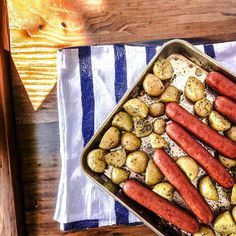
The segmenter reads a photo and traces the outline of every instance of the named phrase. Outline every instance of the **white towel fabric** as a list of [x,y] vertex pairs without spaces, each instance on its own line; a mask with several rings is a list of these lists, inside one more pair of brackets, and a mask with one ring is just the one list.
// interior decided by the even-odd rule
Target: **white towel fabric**
[[[58,52],[58,103],[59,119],[61,164],[61,174],[55,215],[54,218],[61,223],[61,230],[81,229],[116,224],[125,224],[141,221],[124,208],[105,192],[98,187],[89,179],[85,176],[80,167],[80,156],[82,149],[117,103],[120,100],[126,89],[130,87],[144,69],[147,64],[154,55],[159,46],[134,46],[122,45],[108,46],[101,46],[81,47],[69,49],[65,49]],[[227,43],[196,45],[199,49],[205,52],[232,70],[236,71],[236,42],[229,42]]]

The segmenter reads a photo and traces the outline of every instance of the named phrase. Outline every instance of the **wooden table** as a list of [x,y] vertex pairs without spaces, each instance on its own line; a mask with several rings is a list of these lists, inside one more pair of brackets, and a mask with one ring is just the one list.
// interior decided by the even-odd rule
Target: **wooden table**
[[[181,0],[172,1],[160,0],[156,1],[152,0],[116,0],[112,1],[106,0],[48,1],[8,0],[11,37],[12,56],[15,63],[11,62],[12,80],[18,152],[20,158],[23,187],[26,225],[29,235],[58,235],[63,234],[59,229],[59,224],[53,220],[60,173],[60,165],[58,120],[55,81],[56,81],[56,49],[66,46],[123,42],[176,38],[195,38],[205,41],[224,41],[236,39],[236,0],[197,0],[193,1]],[[75,233],[69,235],[154,235],[146,226],[131,227],[119,226],[112,226]],[[40,105],[45,96],[52,88],[52,90],[39,109],[35,111]]]

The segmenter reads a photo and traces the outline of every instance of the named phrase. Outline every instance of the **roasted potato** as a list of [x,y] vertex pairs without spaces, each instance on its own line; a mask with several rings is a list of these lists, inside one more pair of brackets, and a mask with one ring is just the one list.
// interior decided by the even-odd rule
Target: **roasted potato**
[[158,183],[157,186],[156,184],[152,190],[153,191],[164,198],[165,198],[170,201],[174,200],[173,199],[174,193],[174,189],[172,185],[166,182],[161,182],[163,183]]
[[152,131],[153,130],[153,126],[151,122],[146,119],[135,118],[134,121],[134,131],[137,137],[145,137],[149,135]]
[[196,114],[202,117],[206,117],[209,116],[209,115],[212,110],[213,106],[212,104],[208,99],[204,98],[200,100],[195,103],[194,108]]
[[169,85],[160,96],[159,99],[160,102],[178,102],[179,104],[180,97],[180,93],[178,89],[174,86],[173,85]]
[[120,167],[124,165],[126,161],[126,153],[124,149],[120,149],[120,150],[113,151],[105,155],[105,159],[107,163],[107,164],[111,165],[115,167]]
[[164,133],[165,131],[166,125],[166,121],[163,119],[156,119],[153,124],[153,131],[158,134],[160,135]]
[[234,206],[234,208],[232,210],[232,215],[235,222],[236,222],[236,206]]
[[130,171],[126,170],[122,168],[117,167],[113,167],[112,170],[111,175],[111,179],[113,183],[118,184],[119,184],[125,181],[129,178],[130,174]]
[[212,111],[209,116],[209,122],[211,127],[217,131],[225,131],[229,129],[231,125],[229,121],[217,112],[216,111]]
[[120,143],[120,131],[115,127],[110,127],[103,136],[100,142],[99,147],[100,148],[107,150],[111,149],[119,145]]
[[219,160],[221,163],[223,165],[228,168],[232,168],[232,167],[236,166],[236,159],[232,159],[224,157],[223,155],[219,155]]
[[184,157],[180,157],[176,162],[179,167],[184,171],[187,176],[191,181],[195,180],[195,179],[197,176],[199,172],[199,167],[195,160],[194,160],[188,156],[182,156]]
[[154,161],[150,159],[147,166],[145,174],[145,183],[150,186],[156,184],[162,180],[163,179],[163,175],[162,174],[158,167],[155,165]]
[[159,96],[164,90],[164,86],[161,80],[154,75],[152,74],[147,74],[143,82],[143,86],[144,90],[148,95],[153,96]]
[[162,80],[164,80],[171,79],[173,75],[174,71],[174,70],[171,64],[168,60],[164,59],[160,59],[156,61],[153,67],[153,72],[155,76]]
[[164,148],[168,147],[168,144],[165,139],[161,136],[155,133],[153,133],[149,136],[150,140],[150,143],[153,149],[154,148]]
[[212,181],[210,177],[208,176],[206,176],[202,178],[199,183],[199,190],[202,196],[205,198],[209,200],[218,201],[219,199],[218,193],[215,185]]
[[127,131],[132,131],[133,127],[133,121],[131,117],[128,113],[124,112],[120,111],[122,112],[117,113],[114,117],[112,122],[112,126],[114,126],[122,130]]
[[229,211],[226,211],[218,216],[215,221],[213,225],[214,230],[218,233],[223,234],[227,234],[236,233],[236,223],[234,221],[232,216]]
[[95,149],[91,151],[90,151],[87,156],[87,163],[90,169],[95,172],[97,173],[101,173],[104,172],[105,169],[107,164],[104,157],[106,153],[106,151],[101,149]]
[[231,203],[235,205],[236,205],[236,184],[234,184],[232,189],[231,196]]
[[135,134],[130,132],[127,132],[123,134],[121,139],[121,143],[124,148],[129,151],[133,151],[137,150],[140,146],[141,145],[141,141]]
[[196,102],[204,98],[206,94],[205,93],[205,88],[201,81],[196,78],[192,76],[190,76],[187,81],[184,90],[185,96],[193,102]]
[[198,232],[194,233],[193,236],[215,236],[215,233],[214,232],[209,226],[201,225]]
[[233,141],[236,142],[236,126],[231,126],[231,128],[230,129],[226,131],[226,136]]
[[149,115],[153,117],[157,117],[162,116],[165,112],[165,105],[163,103],[159,102],[156,102],[152,103],[149,107]]
[[149,159],[146,153],[142,151],[136,151],[129,154],[126,161],[126,165],[128,168],[130,170],[137,173],[143,173],[145,170],[147,166],[148,160]]
[[148,114],[148,107],[145,102],[138,98],[133,98],[129,100],[128,100],[123,106],[126,112],[130,114],[133,117],[138,117],[145,118]]

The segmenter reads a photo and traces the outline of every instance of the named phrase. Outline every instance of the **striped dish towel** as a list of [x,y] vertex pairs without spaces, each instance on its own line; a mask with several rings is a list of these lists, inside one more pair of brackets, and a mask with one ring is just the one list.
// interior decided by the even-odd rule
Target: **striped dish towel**
[[[83,148],[111,111],[122,97],[125,92],[135,81],[159,48],[161,46],[138,46],[120,45],[110,46],[110,45],[101,46],[81,47],[69,49],[65,49],[58,52],[58,71],[59,75],[57,87],[58,91],[59,126],[60,132],[61,174],[56,209],[54,219],[60,222],[62,230],[72,230],[98,227],[106,225],[119,224],[127,224],[139,222],[141,221],[117,202],[105,192],[98,187],[85,176],[80,167],[80,155]],[[196,47],[203,51],[232,70],[236,71],[236,42],[229,42],[216,44],[196,45]]]

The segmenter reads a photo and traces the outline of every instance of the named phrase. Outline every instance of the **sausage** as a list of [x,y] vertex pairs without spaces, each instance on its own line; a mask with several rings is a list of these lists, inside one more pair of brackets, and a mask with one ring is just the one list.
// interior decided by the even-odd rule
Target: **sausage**
[[236,124],[236,103],[233,102],[233,101],[226,97],[222,96],[218,96],[214,102],[214,108],[220,113],[231,121]]
[[166,128],[166,132],[173,141],[177,143],[180,147],[200,165],[212,178],[222,186],[226,188],[231,188],[234,184],[234,179],[229,173],[223,165],[217,160],[204,148],[185,131],[181,126],[174,122],[172,122],[167,124]]
[[162,149],[156,149],[156,150],[153,157],[155,163],[160,170],[167,179],[175,188],[179,193],[185,202],[196,216],[198,218],[204,223],[207,224],[211,222],[213,220],[214,216],[212,211],[207,203],[197,190],[192,184],[184,173],[172,158]]
[[197,220],[183,209],[177,206],[160,196],[150,190],[138,182],[134,180],[127,180],[123,185],[123,192],[129,197],[146,208],[168,221],[179,228],[187,232],[191,233],[198,232],[199,224]]
[[207,85],[208,85],[212,88],[220,93],[220,94],[230,98],[236,101],[236,83],[235,83],[227,78],[221,74],[217,72],[210,72],[207,76],[205,81]]
[[182,126],[198,138],[210,146],[215,149],[223,155],[230,158],[236,158],[236,144],[222,135],[217,132],[201,121],[178,104],[173,102],[172,103],[168,103],[166,106],[166,114],[169,118],[173,120]]

